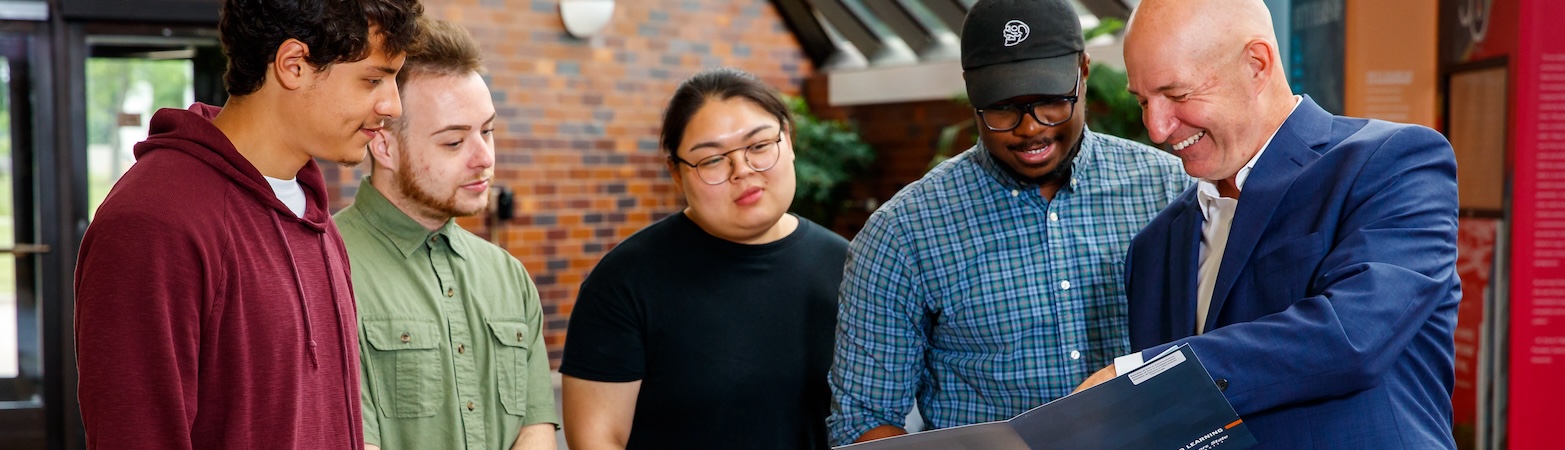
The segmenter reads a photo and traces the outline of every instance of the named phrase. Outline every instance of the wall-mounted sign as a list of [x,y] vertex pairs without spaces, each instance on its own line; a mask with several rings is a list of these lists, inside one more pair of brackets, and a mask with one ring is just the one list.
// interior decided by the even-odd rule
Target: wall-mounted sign
[[1345,115],[1416,124],[1439,129],[1437,101],[1438,53],[1438,10],[1429,6],[1427,0],[1355,0],[1347,2],[1345,64]]
[[1449,64],[1457,64],[1480,61],[1508,54],[1516,49],[1517,37],[1518,0],[1447,0],[1441,2],[1441,27],[1442,39],[1441,62]]
[[[1511,449],[1556,449],[1560,447],[1559,426],[1565,418],[1565,391],[1559,384],[1565,377],[1565,39],[1560,39],[1558,18],[1565,17],[1565,3],[1558,0],[1513,0],[1518,6],[1517,46],[1510,56],[1514,69],[1512,124],[1513,159],[1512,170],[1513,252],[1510,319],[1509,441]],[[1488,32],[1493,33],[1502,26],[1492,22]],[[1496,0],[1495,9],[1509,1]]]

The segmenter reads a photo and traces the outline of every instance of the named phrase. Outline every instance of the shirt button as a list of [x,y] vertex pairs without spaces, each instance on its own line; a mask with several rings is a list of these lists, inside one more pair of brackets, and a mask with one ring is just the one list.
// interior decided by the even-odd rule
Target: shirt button
[[466,406],[469,411],[475,410],[476,406],[474,402],[470,401],[469,401]]
[[1071,283],[1067,280],[1065,281],[1061,281],[1059,285],[1062,290],[1066,290],[1070,289]]
[[455,292],[454,293],[454,288],[448,288],[448,289],[445,294],[448,297],[453,297]]
[[457,350],[459,354],[464,354],[465,352],[465,345],[459,344]]
[[432,236],[430,239],[430,243],[433,244],[437,243],[438,241],[438,237]]
[[409,343],[411,340],[411,336],[409,333],[405,332],[401,334],[400,338],[401,342],[405,343]]
[[1058,217],[1057,213],[1053,212],[1049,212],[1049,220],[1052,221],[1058,221]]
[[1012,190],[1011,193],[1012,196],[1015,197],[1019,195],[1019,191],[1017,190]]
[[1070,181],[1070,184],[1072,187],[1076,187],[1078,183],[1078,180],[1074,178],[1073,177]]
[[1070,358],[1074,360],[1080,358],[1080,352],[1076,350],[1072,350],[1070,353]]

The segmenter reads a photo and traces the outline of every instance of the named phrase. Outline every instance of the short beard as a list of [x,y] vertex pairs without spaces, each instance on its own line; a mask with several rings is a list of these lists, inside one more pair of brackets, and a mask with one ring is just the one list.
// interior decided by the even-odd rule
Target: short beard
[[[1053,181],[1068,180],[1072,172],[1074,160],[1078,155],[1085,140],[1085,131],[1082,136],[1053,170],[1039,177],[1025,177],[1006,164],[998,164],[1011,178],[1024,184],[1037,185],[1043,185]],[[1040,142],[1028,142],[1028,143],[1011,147],[1029,148],[1039,146]],[[1008,147],[1007,151],[1012,150]]]
[[405,149],[398,155],[400,170],[394,174],[394,181],[395,187],[406,199],[431,216],[444,218],[473,216],[483,212],[487,205],[470,210],[463,210],[458,207],[454,193],[443,199],[437,198],[435,193],[425,191],[418,183],[413,172],[412,166]]

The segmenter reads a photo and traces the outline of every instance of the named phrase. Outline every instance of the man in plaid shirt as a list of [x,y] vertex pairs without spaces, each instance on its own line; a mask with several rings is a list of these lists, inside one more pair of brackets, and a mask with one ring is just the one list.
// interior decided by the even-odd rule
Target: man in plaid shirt
[[1088,375],[1129,351],[1122,262],[1131,239],[1160,209],[1192,184],[1177,158],[1145,145],[1089,131],[1085,125],[1085,80],[1090,70],[1078,18],[1067,0],[982,0],[971,8],[962,31],[962,61],[967,88],[979,122],[980,142],[907,187],[874,213],[851,245],[841,292],[834,364],[829,377],[834,399],[828,423],[834,445],[904,434],[904,420],[916,398],[925,423],[934,429],[1005,419],[1067,394]]

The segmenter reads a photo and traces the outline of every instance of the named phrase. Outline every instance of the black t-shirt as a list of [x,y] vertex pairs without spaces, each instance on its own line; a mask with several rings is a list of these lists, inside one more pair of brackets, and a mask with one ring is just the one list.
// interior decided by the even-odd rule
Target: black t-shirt
[[760,245],[739,244],[713,237],[680,212],[641,230],[606,255],[585,280],[570,320],[560,373],[585,380],[605,382],[641,381],[628,449],[828,449],[825,423],[831,398],[826,376],[832,359],[838,296],[848,241],[802,218],[797,229],[782,240]]

